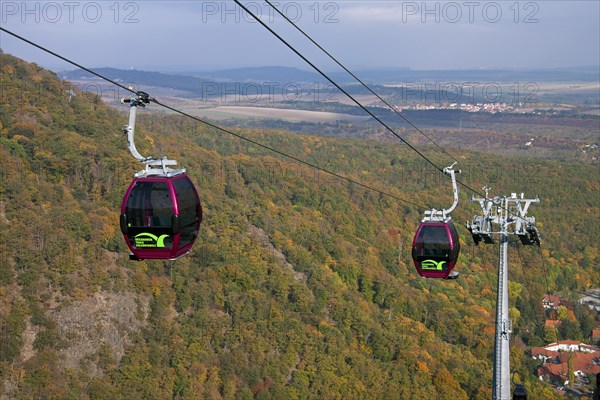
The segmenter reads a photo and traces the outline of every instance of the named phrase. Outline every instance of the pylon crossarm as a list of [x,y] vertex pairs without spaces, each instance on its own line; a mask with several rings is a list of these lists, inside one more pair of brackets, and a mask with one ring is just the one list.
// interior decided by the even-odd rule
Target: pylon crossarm
[[490,218],[491,209],[494,204],[490,199],[484,198],[476,198],[472,195],[472,201],[476,201],[479,202],[482,211],[483,217],[486,220],[494,219],[495,218]]

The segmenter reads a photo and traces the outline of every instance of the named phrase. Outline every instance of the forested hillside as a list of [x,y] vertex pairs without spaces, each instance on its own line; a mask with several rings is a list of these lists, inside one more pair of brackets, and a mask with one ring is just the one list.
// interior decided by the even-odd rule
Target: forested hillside
[[[205,213],[198,240],[191,254],[174,262],[130,261],[118,225],[120,201],[138,165],[126,151],[126,139],[121,130],[127,119],[125,105],[122,112],[107,107],[96,96],[72,90],[51,72],[0,53],[0,141],[2,145],[0,189],[0,395],[12,399],[491,399],[497,246],[474,246],[466,228],[459,227],[463,249],[457,268],[462,277],[454,281],[424,280],[418,276],[410,262],[410,244],[424,210],[313,170],[188,119],[161,115],[155,104],[138,114],[137,143],[141,153],[178,159],[198,187]],[[547,292],[574,293],[600,283],[598,263],[600,182],[597,165],[540,160],[514,159],[453,149],[464,171],[460,179],[477,189],[488,183],[494,195],[521,192],[542,198],[533,208],[543,239],[541,250],[512,245],[510,287],[514,332],[512,350],[513,380],[524,382],[533,399],[559,398],[534,376],[535,366],[525,349],[543,344],[545,319],[540,299]],[[240,134],[422,206],[442,208],[452,203],[450,180],[436,172],[406,146],[375,141],[299,135],[291,132],[239,129]],[[460,227],[479,210],[464,189],[453,218]],[[434,147],[421,150],[440,166],[451,162]],[[582,335],[583,313],[572,325]]]

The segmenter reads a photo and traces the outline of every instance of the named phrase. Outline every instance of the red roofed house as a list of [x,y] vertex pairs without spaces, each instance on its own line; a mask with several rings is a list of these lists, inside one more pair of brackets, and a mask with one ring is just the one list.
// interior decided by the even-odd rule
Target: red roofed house
[[600,352],[600,348],[596,348],[596,347],[585,344],[578,341],[568,340],[562,340],[564,341],[559,341],[548,345],[543,347],[548,350],[557,351],[563,351],[596,352]]
[[560,354],[556,351],[550,350],[548,350],[544,347],[532,347],[531,352],[532,358],[541,360],[545,363],[558,356]]
[[560,385],[565,385],[569,383],[568,370],[569,357],[572,355],[573,371],[576,376],[594,375],[600,372],[600,348],[584,344],[576,341],[567,340],[558,342],[542,347],[534,347],[531,351],[533,358],[542,360],[544,364],[538,368],[538,376],[540,380],[545,380]]
[[556,310],[561,303],[560,298],[559,296],[549,295],[544,295],[543,301],[543,305],[544,309],[551,309]]

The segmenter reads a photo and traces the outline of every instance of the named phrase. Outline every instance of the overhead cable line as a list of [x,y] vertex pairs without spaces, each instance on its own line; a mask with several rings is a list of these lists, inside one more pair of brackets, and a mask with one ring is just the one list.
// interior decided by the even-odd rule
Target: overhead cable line
[[346,72],[354,78],[359,83],[372,94],[378,98],[382,102],[392,111],[418,132],[426,138],[440,150],[454,160],[458,162],[456,158],[449,153],[428,135],[413,123],[404,115],[397,110],[394,106],[390,104],[377,93],[362,80],[352,72],[328,51],[324,48],[302,29],[268,0],[264,0],[268,5],[295,28],[310,41]]
[[[387,124],[383,121],[351,95],[330,77],[313,63],[298,50],[271,28],[238,0],[234,0],[234,2],[250,15],[266,29],[303,60],[322,76],[332,84],[359,107],[405,144],[439,172],[444,173],[443,169],[437,165],[426,156],[398,134]],[[482,194],[465,183],[457,179],[458,184],[475,194],[482,196]]]
[[[291,155],[229,130],[163,103],[149,96],[150,101],[169,110],[181,115],[192,119],[205,125],[228,134],[289,159],[309,167],[369,190],[413,206],[417,208],[426,209],[427,207],[414,203],[397,196],[344,176]],[[0,31],[7,33],[35,47],[79,68],[95,76],[127,91],[136,94],[140,93],[107,77],[77,63],[19,35],[0,26]]]
[[35,47],[56,57],[85,71],[93,75],[109,82],[123,89],[132,93],[136,93],[133,89],[117,82],[111,80],[94,71],[83,66],[65,57],[42,46],[19,35],[0,26],[0,31],[7,33]]
[[270,151],[304,165],[335,177],[385,196],[395,199],[418,208],[427,208],[422,206],[381,190],[352,179],[303,160],[261,143],[214,124],[201,119],[195,116],[160,102],[155,99],[151,99],[151,101],[165,108],[211,127],[229,134],[235,137],[243,140]]
[[234,0],[234,2],[250,15],[273,35],[278,39],[303,60],[351,100],[359,107],[373,118],[415,152],[437,170],[443,173],[443,168],[438,166],[425,155],[408,142],[397,133],[387,124],[378,117],[371,111],[357,100],[330,77],[281,36],[277,33],[238,0]]
[[[389,126],[345,90],[330,77],[281,36],[277,33],[238,0],[233,1],[250,15],[266,29],[328,81],[332,84],[358,106],[404,143],[438,171],[443,173],[444,169],[438,166],[426,156],[398,134]],[[328,52],[301,29],[297,26],[286,16],[269,2],[269,0],[265,0],[278,14],[282,16],[295,27],[314,44],[326,54],[348,73],[395,111],[397,111],[381,98]],[[479,196],[483,196],[480,192],[456,178],[456,182],[474,194]],[[427,137],[420,129],[399,112],[395,112],[400,116],[420,133]],[[450,156],[454,161],[459,162],[455,158],[442,149],[441,150],[446,154]],[[519,215],[514,217],[522,219]],[[440,146],[434,142],[439,148]]]

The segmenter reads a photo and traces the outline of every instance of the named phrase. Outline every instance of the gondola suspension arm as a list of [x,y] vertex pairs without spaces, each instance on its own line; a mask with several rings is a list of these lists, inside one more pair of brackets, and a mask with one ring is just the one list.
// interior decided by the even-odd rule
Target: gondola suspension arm
[[123,129],[123,133],[127,134],[128,148],[133,157],[145,165],[145,169],[136,173],[134,177],[143,177],[155,175],[169,177],[185,173],[185,169],[173,169],[168,167],[177,165],[177,161],[168,159],[167,157],[163,157],[156,159],[153,157],[145,157],[140,154],[135,145],[134,134],[135,136],[135,125],[138,107],[145,107],[151,100],[148,94],[139,90],[134,97],[121,99],[122,103],[130,104],[130,111],[128,124]]
[[451,165],[443,169],[443,172],[451,178],[453,189],[453,203],[451,207],[447,209],[439,210],[434,209],[425,211],[425,216],[423,221],[436,221],[447,222],[450,218],[450,213],[455,209],[458,204],[459,198],[459,191],[456,178],[456,173],[461,173],[461,170],[454,170],[456,162]]

